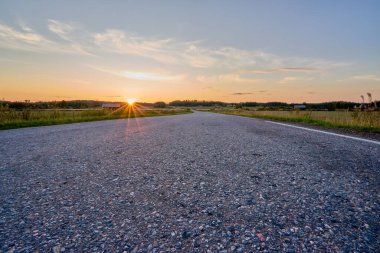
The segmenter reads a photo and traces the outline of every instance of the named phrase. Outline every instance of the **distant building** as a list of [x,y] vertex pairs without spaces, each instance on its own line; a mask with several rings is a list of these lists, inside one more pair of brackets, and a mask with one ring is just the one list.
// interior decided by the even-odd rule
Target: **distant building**
[[122,105],[117,103],[104,103],[106,104],[102,104],[102,108],[107,109],[117,109],[121,107],[122,107]]
[[294,107],[294,109],[298,109],[302,110],[306,109],[306,105],[302,104],[295,104]]

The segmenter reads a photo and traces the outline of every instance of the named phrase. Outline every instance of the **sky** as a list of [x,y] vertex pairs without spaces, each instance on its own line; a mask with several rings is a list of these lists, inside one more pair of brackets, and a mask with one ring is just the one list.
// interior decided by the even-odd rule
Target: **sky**
[[123,101],[127,98],[134,98],[144,102],[169,101],[181,99],[215,100],[229,102],[256,101],[260,102],[277,101],[289,102],[360,101],[360,96],[370,92],[375,99],[380,100],[380,0],[325,0],[312,1],[304,0],[263,1],[246,0],[226,1],[218,0],[106,1],[87,0],[79,1],[63,1],[37,0],[33,1],[3,0],[0,4],[0,99],[16,101],[28,100],[39,101],[86,99],[113,101]]

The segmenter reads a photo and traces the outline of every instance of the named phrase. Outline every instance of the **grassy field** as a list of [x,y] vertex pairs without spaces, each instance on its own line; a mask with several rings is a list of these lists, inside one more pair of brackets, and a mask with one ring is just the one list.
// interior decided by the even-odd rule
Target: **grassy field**
[[235,115],[268,119],[272,120],[276,120],[294,122],[304,123],[328,127],[339,128],[343,128],[366,132],[380,133],[380,111],[258,111],[243,109],[214,109],[213,112]]
[[0,130],[25,127],[40,126],[53,125],[71,123],[105,120],[127,118],[144,117],[157,116],[174,115],[187,113],[191,113],[191,109],[139,109],[136,107],[132,108],[130,107],[126,107],[115,111],[107,109],[96,109],[74,110],[12,110],[4,108],[0,108]]

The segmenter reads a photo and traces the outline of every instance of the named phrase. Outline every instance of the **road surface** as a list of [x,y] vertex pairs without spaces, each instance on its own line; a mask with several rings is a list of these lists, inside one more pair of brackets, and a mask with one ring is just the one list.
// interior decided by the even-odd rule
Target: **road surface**
[[380,247],[380,145],[271,123],[264,120],[208,113],[197,112],[193,114],[85,123],[0,131],[0,252],[125,252],[210,252],[295,251],[359,251],[376,252]]

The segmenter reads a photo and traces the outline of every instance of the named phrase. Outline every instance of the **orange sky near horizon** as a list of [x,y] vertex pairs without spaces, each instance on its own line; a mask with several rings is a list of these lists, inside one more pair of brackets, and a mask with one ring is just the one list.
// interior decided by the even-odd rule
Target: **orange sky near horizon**
[[[306,86],[304,82],[289,82],[281,84],[274,80],[264,80],[259,83],[250,84],[244,83],[234,84],[233,90],[228,83],[222,81],[218,84],[196,83],[191,80],[171,81],[160,81],[159,83],[149,80],[129,80],[122,77],[114,76],[97,77],[95,72],[93,75],[86,73],[86,79],[81,76],[69,77],[64,75],[37,73],[31,73],[27,75],[20,75],[9,73],[0,75],[0,83],[8,85],[0,85],[0,99],[10,101],[22,101],[26,100],[39,101],[80,100],[124,101],[128,98],[134,98],[141,102],[149,102],[181,100],[189,99],[222,101],[227,102],[241,102],[254,101],[259,102],[280,101],[289,103],[339,101],[347,101],[360,102],[360,96],[372,91],[374,99],[378,98],[379,90],[373,89],[370,84],[364,85],[356,85],[353,81],[339,82],[333,87],[315,89],[310,81]],[[351,86],[350,90],[345,90],[347,83]],[[235,92],[238,86],[239,92]]]

